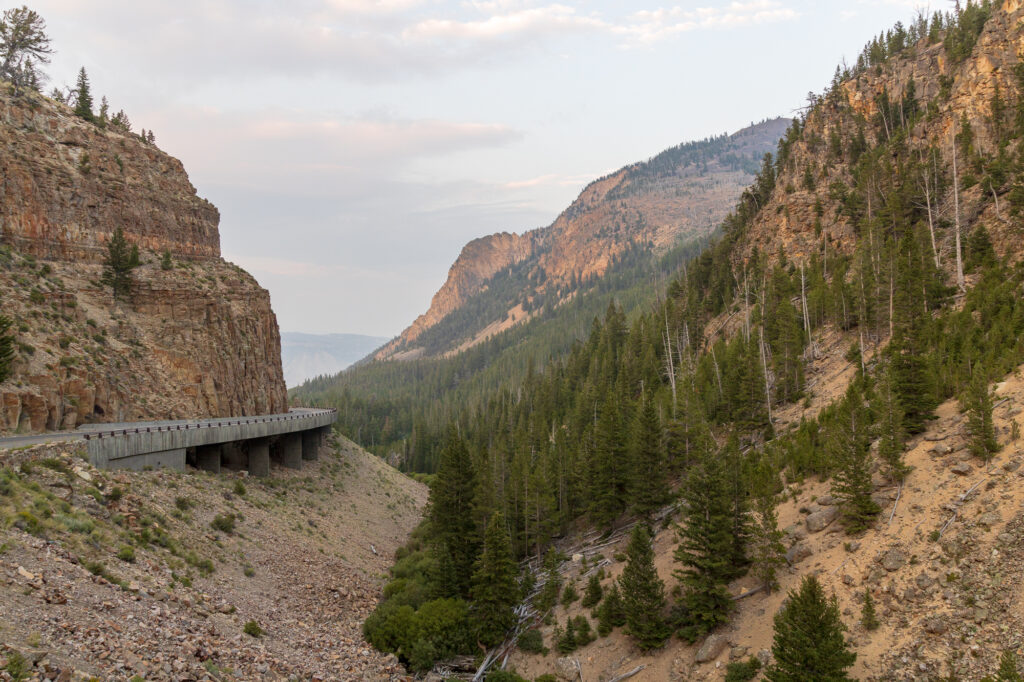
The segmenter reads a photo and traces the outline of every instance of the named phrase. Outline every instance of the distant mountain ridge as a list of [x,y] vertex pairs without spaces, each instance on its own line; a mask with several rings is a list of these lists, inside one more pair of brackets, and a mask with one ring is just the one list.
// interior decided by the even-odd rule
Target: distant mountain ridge
[[282,360],[286,385],[290,387],[297,386],[307,380],[319,376],[336,374],[366,356],[387,341],[387,338],[353,334],[328,334],[322,335],[293,332],[281,332]]
[[681,144],[642,162],[634,163],[589,184],[579,196],[550,226],[518,234],[504,232],[469,241],[450,270],[447,281],[434,296],[430,308],[395,339],[374,354],[378,360],[449,354],[465,349],[532,317],[532,313],[546,305],[558,305],[578,293],[584,284],[605,274],[609,268],[639,246],[659,255],[680,242],[709,235],[722,220],[758,170],[763,155],[772,151],[792,121],[781,117],[756,124],[735,133]]

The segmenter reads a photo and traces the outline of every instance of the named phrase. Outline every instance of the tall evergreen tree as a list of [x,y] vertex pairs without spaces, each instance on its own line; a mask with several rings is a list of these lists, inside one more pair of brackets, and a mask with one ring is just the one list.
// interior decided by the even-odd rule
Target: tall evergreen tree
[[93,110],[93,102],[89,80],[85,68],[82,66],[77,77],[75,94],[76,95],[74,111],[75,115],[85,120],[92,122],[96,119]]
[[515,624],[515,608],[519,601],[519,592],[517,578],[517,566],[512,551],[510,539],[501,512],[495,512],[488,525],[484,539],[483,550],[476,564],[476,569],[472,579],[472,609],[479,641],[487,646],[497,645]]
[[38,90],[39,78],[35,65],[48,63],[53,52],[47,35],[45,22],[38,13],[25,7],[4,10],[0,16],[0,78],[12,82],[16,96],[23,87]]
[[0,382],[6,380],[12,373],[12,367],[15,354],[15,339],[11,330],[13,323],[11,319],[3,315],[0,315]]
[[641,400],[634,422],[631,447],[632,451],[631,461],[630,502],[634,512],[646,521],[669,500],[669,494],[664,447],[660,422],[652,397]]
[[879,445],[879,456],[885,462],[887,475],[891,481],[903,481],[910,469],[903,460],[905,437],[903,425],[903,411],[895,390],[891,365],[886,364],[880,374],[874,395],[875,411],[880,438]]
[[828,454],[837,467],[832,485],[832,491],[842,502],[842,511],[849,532],[856,533],[867,528],[881,510],[871,497],[873,490],[871,474],[871,460],[869,427],[869,418],[858,381],[850,386],[837,408],[835,418],[829,426],[826,443]]
[[987,462],[1001,447],[996,439],[993,421],[993,404],[989,386],[988,377],[981,364],[976,364],[964,398],[962,402],[962,408],[967,412],[967,431],[969,438],[969,448],[972,454]]
[[752,527],[752,537],[750,545],[750,555],[753,573],[761,584],[769,593],[778,587],[777,570],[785,564],[785,547],[782,542],[783,534],[778,525],[774,497],[769,491],[755,497],[755,522]]
[[619,581],[628,631],[642,651],[661,647],[671,634],[663,614],[666,604],[663,581],[658,577],[653,561],[654,556],[650,537],[643,523],[638,523],[634,528],[627,550],[627,562]]
[[112,288],[115,298],[126,298],[130,296],[133,283],[131,275],[131,271],[140,265],[139,251],[137,245],[129,245],[122,228],[117,227],[108,243],[108,253],[104,265],[101,281]]
[[830,599],[826,598],[822,586],[814,575],[804,577],[799,589],[790,592],[787,600],[774,618],[775,630],[772,651],[775,662],[765,671],[765,678],[773,682],[845,682],[851,679],[846,672],[855,663],[856,655],[849,648],[844,638],[845,627],[841,621],[838,603],[834,596]]
[[599,621],[598,633],[602,636],[605,636],[611,632],[614,627],[620,627],[626,625],[626,617],[625,610],[620,591],[616,582],[613,582],[606,595],[597,610],[597,614]]
[[674,572],[684,587],[683,605],[687,615],[679,634],[692,643],[725,621],[734,604],[725,586],[736,569],[731,564],[734,548],[732,533],[733,527],[732,507],[724,458],[707,451],[700,462],[692,468],[683,486],[682,497],[684,501],[683,518],[679,529],[680,543],[675,550],[674,559],[684,567]]
[[467,447],[454,425],[450,425],[440,457],[439,467],[430,495],[428,516],[432,525],[434,540],[446,548],[451,567],[451,575],[445,577],[445,581],[456,589],[455,595],[468,595],[474,563],[479,545],[479,537],[474,518],[472,504],[475,486],[475,478],[473,464]]
[[625,510],[628,465],[626,461],[627,453],[619,409],[614,390],[607,390],[604,402],[598,414],[594,437],[590,491],[591,513],[594,523],[599,526],[606,527]]

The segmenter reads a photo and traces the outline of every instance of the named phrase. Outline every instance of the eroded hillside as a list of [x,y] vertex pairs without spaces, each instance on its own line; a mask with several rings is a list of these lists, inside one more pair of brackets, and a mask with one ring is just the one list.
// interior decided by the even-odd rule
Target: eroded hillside
[[26,661],[27,671],[53,679],[120,679],[173,680],[398,679],[401,671],[394,658],[378,654],[362,641],[360,622],[372,608],[391,557],[420,518],[427,490],[350,442],[333,438],[317,462],[307,462],[302,472],[275,468],[268,479],[251,479],[240,474],[160,471],[132,473],[103,472],[93,469],[68,445],[53,445],[0,453],[0,652],[9,668],[13,651]]
[[[12,319],[17,348],[12,376],[0,385],[0,432],[21,432],[73,428],[84,423],[155,418],[247,415],[278,412],[286,408],[277,323],[267,293],[244,271],[220,258],[217,209],[197,195],[180,162],[134,135],[98,127],[74,116],[69,108],[31,92],[15,98],[0,85],[0,288],[4,315]],[[130,296],[114,299],[111,288],[101,283],[110,240],[118,228],[140,251],[141,266],[132,271],[133,285]]]

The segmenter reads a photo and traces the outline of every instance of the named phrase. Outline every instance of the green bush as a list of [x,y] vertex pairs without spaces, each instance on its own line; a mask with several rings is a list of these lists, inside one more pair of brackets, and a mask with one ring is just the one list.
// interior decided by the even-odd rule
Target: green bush
[[414,670],[421,672],[431,669],[434,661],[473,651],[473,640],[469,625],[469,609],[467,604],[459,599],[437,599],[424,603],[417,611],[407,604],[398,605],[391,602],[383,602],[365,621],[363,627],[364,634],[373,646],[383,652],[394,653]]
[[264,632],[258,623],[254,620],[248,620],[243,627],[243,633],[255,638],[262,636]]
[[760,660],[753,656],[744,662],[732,662],[727,665],[726,670],[725,682],[746,682],[755,678],[760,670],[761,666]]
[[233,490],[234,494],[240,496],[245,496],[247,492],[246,487],[242,481],[237,481],[234,483]]
[[523,633],[518,640],[517,645],[520,650],[527,653],[547,655],[548,650],[544,645],[543,636],[539,629],[530,629]]
[[128,545],[122,545],[117,553],[117,558],[128,563],[133,563],[135,560],[135,553],[133,548]]
[[233,534],[235,527],[235,514],[228,514],[222,515],[218,514],[210,523],[210,527],[226,534]]

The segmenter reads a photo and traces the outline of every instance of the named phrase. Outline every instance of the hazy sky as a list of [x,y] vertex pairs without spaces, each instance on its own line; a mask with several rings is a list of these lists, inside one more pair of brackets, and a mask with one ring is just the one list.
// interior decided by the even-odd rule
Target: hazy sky
[[520,231],[549,224],[588,180],[683,141],[734,130],[767,117],[793,114],[811,90],[821,92],[844,56],[851,61],[870,37],[900,20],[908,21],[919,3],[909,0],[640,0],[631,3],[524,0],[23,0],[44,16],[58,53],[48,71],[51,85],[71,84],[79,65],[88,68],[96,98],[106,93],[114,111],[124,108],[136,128],[154,129],[159,147],[182,159],[198,192],[220,208],[223,255],[251,271],[270,292],[282,330],[395,335],[426,308],[465,241],[500,230]]

